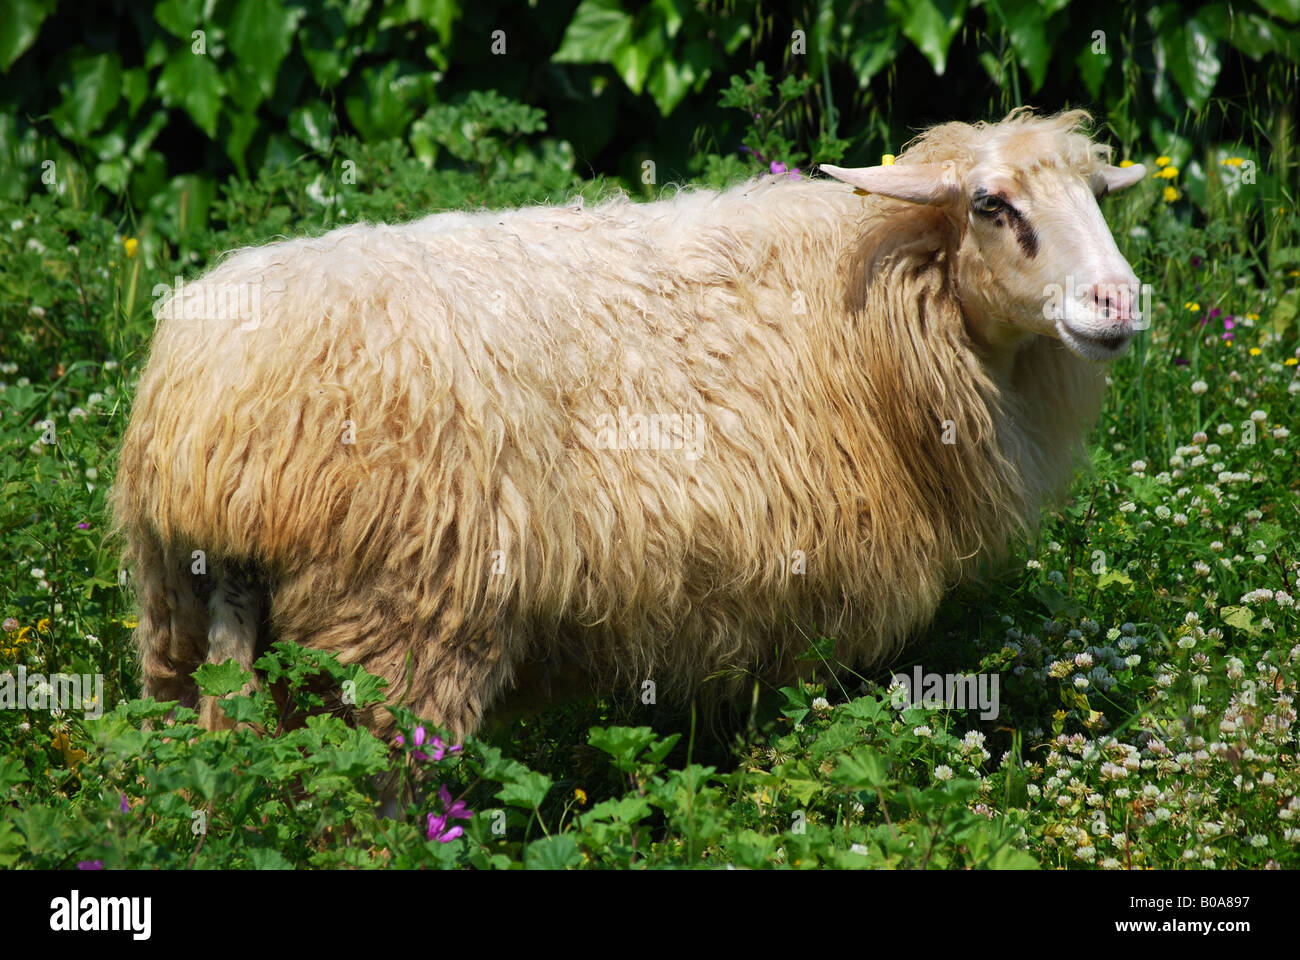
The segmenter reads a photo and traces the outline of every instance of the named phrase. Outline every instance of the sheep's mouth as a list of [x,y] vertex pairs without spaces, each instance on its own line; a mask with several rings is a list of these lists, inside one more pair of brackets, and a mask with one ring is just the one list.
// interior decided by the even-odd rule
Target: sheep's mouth
[[1058,330],[1064,343],[1075,352],[1088,359],[1099,360],[1107,360],[1114,359],[1121,355],[1132,341],[1133,335],[1132,331],[1099,334],[1082,332],[1064,323],[1058,323]]

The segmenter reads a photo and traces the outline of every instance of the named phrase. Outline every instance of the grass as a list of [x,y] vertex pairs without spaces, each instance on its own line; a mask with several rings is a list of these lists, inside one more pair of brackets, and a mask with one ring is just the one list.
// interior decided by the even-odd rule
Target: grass
[[[1091,442],[1091,463],[1012,564],[955,593],[903,661],[844,685],[755,690],[732,741],[703,736],[693,717],[659,717],[638,704],[607,700],[574,704],[452,749],[403,713],[403,744],[382,743],[331,715],[293,724],[316,703],[309,679],[322,670],[364,702],[379,696],[372,678],[293,645],[280,645],[259,664],[292,693],[285,711],[261,694],[226,701],[244,730],[202,733],[190,714],[141,700],[130,642],[133,603],[106,528],[105,494],[151,328],[154,285],[194,275],[229,247],[361,218],[399,219],[430,210],[601,195],[608,183],[578,181],[563,166],[500,183],[471,173],[432,177],[395,147],[348,147],[367,177],[354,190],[322,195],[319,178],[338,157],[295,165],[221,190],[206,227],[171,218],[105,220],[67,191],[0,208],[0,481],[4,486],[0,580],[0,673],[77,673],[103,677],[92,712],[0,709],[0,867],[721,866],[1200,868],[1300,867],[1300,799],[1295,698],[1300,665],[1300,528],[1295,413],[1300,403],[1300,217],[1280,182],[1242,183],[1236,145],[1203,145],[1202,174],[1162,177],[1106,203],[1119,245],[1154,291],[1151,329],[1110,372],[1112,386]],[[918,663],[928,671],[998,675],[1000,714],[983,722],[975,710],[894,706],[889,676]],[[374,777],[397,770],[404,804],[397,819],[379,816]],[[230,664],[203,669],[203,685],[214,694],[239,690],[244,677]],[[713,179],[736,175],[735,158],[701,160]]]

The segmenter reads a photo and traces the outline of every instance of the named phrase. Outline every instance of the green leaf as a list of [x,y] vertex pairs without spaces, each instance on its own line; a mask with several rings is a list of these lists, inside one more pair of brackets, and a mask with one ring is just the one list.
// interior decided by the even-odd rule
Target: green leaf
[[917,0],[911,3],[900,0],[889,0],[889,9],[894,20],[899,21],[903,32],[928,59],[937,75],[942,76],[946,68],[946,55],[952,41],[962,24],[967,4],[966,0]]
[[656,31],[646,35],[634,43],[626,44],[615,51],[612,62],[631,91],[639,95],[643,89],[652,64],[662,53],[664,48],[663,34]]
[[524,851],[524,868],[528,870],[563,870],[580,863],[582,858],[576,842],[572,835],[566,833],[547,837],[529,844]]
[[1271,14],[1291,23],[1297,22],[1300,18],[1300,0],[1257,0],[1259,6]]
[[4,796],[12,786],[26,781],[28,777],[23,763],[15,757],[0,757],[0,797]]
[[259,848],[255,847],[247,850],[248,859],[253,868],[257,870],[294,870],[294,865],[276,850],[268,848]]
[[264,0],[239,0],[231,15],[226,34],[231,50],[242,64],[251,70],[264,97],[269,98],[273,93],[280,66],[290,48],[295,30],[303,15],[302,8],[284,6]]
[[188,47],[175,51],[169,56],[157,83],[157,90],[166,106],[181,105],[198,127],[210,137],[215,137],[218,113],[227,87],[208,55],[193,54]]
[[555,62],[583,63],[610,62],[620,50],[631,42],[634,18],[622,10],[619,0],[584,0],[575,12],[558,49],[551,59]]
[[831,775],[832,782],[854,789],[878,789],[888,784],[888,762],[882,755],[870,748],[864,746],[843,757]]
[[1134,584],[1131,578],[1121,571],[1113,569],[1109,569],[1104,573],[1099,576],[1097,583],[1097,589],[1103,589],[1112,584],[1117,583],[1125,587],[1130,587]]
[[204,664],[194,671],[193,676],[203,694],[208,696],[221,697],[237,692],[253,679],[253,674],[245,671],[235,660],[229,659],[220,664]]
[[327,152],[331,139],[331,116],[328,108],[322,101],[311,101],[291,112],[288,121],[289,132],[307,145],[320,152]]
[[53,12],[58,0],[8,0],[4,14],[0,18],[0,72],[7,72],[10,67],[36,40],[41,23]]
[[122,76],[119,57],[116,53],[93,55],[78,52],[70,62],[70,82],[59,84],[63,100],[51,113],[51,118],[59,131],[71,139],[84,139],[96,131],[121,98],[122,88]]
[[540,772],[528,771],[513,782],[505,785],[496,795],[503,803],[531,810],[538,808],[553,784],[551,778]]
[[188,45],[191,40],[193,31],[202,27],[204,0],[163,0],[154,6],[153,15],[155,22],[170,34]]
[[1067,5],[1068,0],[1052,0],[1042,3],[1037,0],[999,0],[990,7],[1005,28],[1019,62],[1029,75],[1033,93],[1041,87],[1053,52],[1047,29],[1048,21],[1053,14]]
[[183,768],[184,772],[189,774],[188,781],[206,801],[212,801],[217,794],[218,772],[199,757],[191,757],[188,764]]
[[1160,8],[1160,22],[1156,43],[1156,61],[1158,66],[1163,63],[1193,110],[1200,110],[1212,92],[1221,69],[1221,63],[1217,55],[1218,43],[1213,34],[1194,16],[1189,16],[1170,5]]

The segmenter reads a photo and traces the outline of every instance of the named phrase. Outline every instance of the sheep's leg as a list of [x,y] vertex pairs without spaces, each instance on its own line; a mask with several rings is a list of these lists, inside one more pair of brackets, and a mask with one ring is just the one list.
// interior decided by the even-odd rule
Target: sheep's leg
[[181,706],[193,708],[198,706],[198,691],[191,674],[203,661],[207,645],[207,613],[203,599],[196,593],[187,555],[166,551],[153,535],[137,531],[131,537],[127,559],[132,570],[139,609],[139,620],[135,634],[143,674],[143,695],[162,701],[179,701]]
[[[262,599],[256,583],[249,577],[228,567],[218,572],[218,582],[209,599],[208,608],[207,663],[218,664],[233,658],[245,671],[252,671],[262,611]],[[220,708],[218,698],[203,696],[199,722],[207,729],[229,728],[235,726]],[[248,695],[254,689],[254,682],[249,682],[238,693]]]

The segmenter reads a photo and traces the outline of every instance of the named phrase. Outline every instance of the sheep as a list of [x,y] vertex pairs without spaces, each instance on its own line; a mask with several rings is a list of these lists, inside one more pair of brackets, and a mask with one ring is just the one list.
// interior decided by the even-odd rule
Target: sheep
[[[687,188],[661,201],[434,215],[399,226],[361,224],[239,251],[160,303],[158,324],[122,448],[112,507],[141,605],[137,634],[145,694],[199,708],[208,727],[224,722],[190,677],[199,664],[233,657],[247,669],[271,637],[328,651],[386,679],[389,698],[463,738],[493,720],[579,692],[650,687],[671,701],[733,697],[757,676],[781,683],[804,673],[808,636],[833,637],[835,667],[880,661],[930,621],[945,591],[1032,529],[1043,506],[1062,493],[1100,401],[1106,361],[1120,354],[1140,326],[1135,277],[1104,223],[1096,198],[1142,180],[1142,166],[1111,167],[1109,148],[1092,142],[1082,110],[1044,116],[1017,109],[1000,122],[939,124],[918,136],[892,165],[821,169],[833,179],[769,176],[721,191]],[[391,735],[394,721],[381,704],[354,711],[378,736]]]

